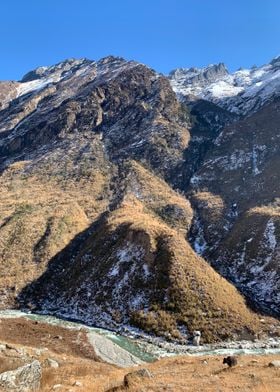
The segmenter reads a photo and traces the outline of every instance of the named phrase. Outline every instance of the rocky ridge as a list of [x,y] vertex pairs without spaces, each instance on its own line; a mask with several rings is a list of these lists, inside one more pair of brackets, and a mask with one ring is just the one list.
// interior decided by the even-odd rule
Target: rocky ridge
[[173,71],[168,75],[174,90],[181,97],[192,95],[211,101],[228,110],[239,115],[246,115],[258,110],[262,106],[279,96],[280,80],[280,56],[273,59],[270,63],[259,67],[254,66],[250,69],[245,69],[241,68],[237,71],[230,73],[223,63],[202,68],[180,68]]

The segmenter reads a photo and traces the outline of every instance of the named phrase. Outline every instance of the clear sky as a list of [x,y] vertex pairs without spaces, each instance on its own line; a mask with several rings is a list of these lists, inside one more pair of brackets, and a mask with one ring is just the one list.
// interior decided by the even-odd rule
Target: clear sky
[[235,70],[241,66],[248,67],[265,63],[280,53],[280,0],[0,0],[0,54],[1,58],[0,79],[18,79],[29,70],[41,65],[50,65],[70,57],[86,57],[94,60],[111,54],[140,61],[165,74],[176,67],[204,66],[210,63],[225,62],[230,70]]

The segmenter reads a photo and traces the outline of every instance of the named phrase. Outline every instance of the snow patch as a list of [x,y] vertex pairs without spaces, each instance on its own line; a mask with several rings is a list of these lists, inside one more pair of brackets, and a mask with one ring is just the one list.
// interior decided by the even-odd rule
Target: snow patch
[[37,91],[42,89],[55,80],[51,78],[49,79],[42,79],[30,81],[31,82],[21,83],[17,88],[17,97],[27,94],[31,92]]
[[274,223],[272,219],[270,219],[267,224],[264,234],[264,237],[267,243],[269,249],[272,253],[275,249],[277,244],[277,240],[275,234],[275,227]]

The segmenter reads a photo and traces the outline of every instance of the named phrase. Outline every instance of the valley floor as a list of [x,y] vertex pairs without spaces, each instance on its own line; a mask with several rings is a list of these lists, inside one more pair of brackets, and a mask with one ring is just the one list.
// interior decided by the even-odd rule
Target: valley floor
[[[239,356],[238,365],[233,368],[228,368],[222,364],[222,356],[197,357],[193,356],[180,356],[162,359],[150,364],[140,365],[152,372],[153,378],[133,378],[128,387],[123,386],[124,375],[140,367],[122,368],[102,362],[95,353],[93,347],[87,339],[86,331],[73,330],[20,318],[0,319],[0,372],[14,369],[24,363],[28,363],[35,359],[39,360],[43,368],[43,375],[40,391],[45,392],[55,390],[59,392],[74,391],[88,392],[123,391],[152,392],[167,391],[178,392],[182,391],[225,392],[229,391],[278,392],[280,383],[280,369],[267,366],[272,360],[280,360],[280,355],[269,355],[259,356],[247,355]],[[58,363],[60,367],[51,367],[49,359]]]

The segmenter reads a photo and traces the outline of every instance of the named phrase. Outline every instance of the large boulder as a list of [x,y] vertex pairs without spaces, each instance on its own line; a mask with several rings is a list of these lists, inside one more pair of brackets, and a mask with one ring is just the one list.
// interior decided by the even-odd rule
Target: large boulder
[[31,363],[18,368],[14,370],[5,372],[0,375],[0,390],[8,391],[23,392],[34,392],[39,390],[42,373],[41,365],[39,361],[36,360]]

